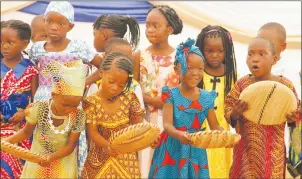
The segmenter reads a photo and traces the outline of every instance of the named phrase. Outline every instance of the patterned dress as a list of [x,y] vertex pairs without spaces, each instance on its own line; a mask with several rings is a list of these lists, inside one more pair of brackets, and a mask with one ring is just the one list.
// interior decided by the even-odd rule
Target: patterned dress
[[[232,162],[232,148],[217,148],[215,149],[207,149],[207,154],[210,174],[210,178],[221,178],[225,179],[229,177],[229,172]],[[225,130],[230,131],[230,125],[229,125],[224,117],[224,102],[225,96],[224,92],[225,86],[225,76],[214,76],[210,75],[205,72],[204,73],[203,79],[204,85],[204,89],[208,91],[210,91],[214,90],[217,92],[217,96],[215,100],[215,111],[217,119],[218,122],[220,126],[224,128]],[[208,124],[206,120],[201,128],[206,128],[206,130],[210,130],[210,129]]]
[[[87,63],[88,63],[95,57],[96,53],[93,49],[88,46],[84,41],[78,40],[71,40],[68,45],[63,51],[59,52],[47,52],[44,47],[46,42],[44,41],[34,43],[34,44],[30,50],[29,54],[31,59],[37,64],[40,72],[42,71],[44,67],[54,60],[59,62],[63,64],[70,61],[77,60],[82,60]],[[48,100],[51,96],[51,77],[40,74],[39,77],[39,86],[34,98],[34,101],[41,100]],[[80,135],[79,146],[79,173],[80,173],[87,155],[86,144],[85,146],[86,140],[86,134],[84,130]]]
[[[279,125],[275,125],[267,126],[254,123],[244,119],[237,122],[236,128],[236,132],[241,135],[241,139],[238,144],[234,145],[233,159],[233,163],[231,168],[229,178],[285,178],[285,152],[284,131],[285,123]],[[227,119],[229,119],[233,104],[239,97],[241,92],[247,87],[253,83],[250,75],[246,75],[237,81],[232,89],[225,99],[225,114]],[[286,78],[281,76],[280,82],[285,85],[289,87],[295,94],[297,96],[292,83]]]
[[[120,106],[116,113],[112,114],[105,111],[105,107],[102,105],[102,100],[97,93],[86,98],[83,103],[83,107],[86,113],[87,117],[87,123],[96,123],[98,126],[98,130],[101,135],[107,140],[109,139],[113,132],[116,132],[131,125],[132,121],[142,121],[145,114],[145,110],[141,109],[141,107],[137,97],[133,92],[128,92],[118,98],[121,102]],[[137,156],[137,153],[133,152],[134,153],[121,154],[116,157],[110,157],[104,148],[99,147],[91,140],[89,143],[89,150],[87,158],[85,162],[81,177],[85,179],[96,178],[127,178],[132,179],[137,178],[141,178]]]
[[301,142],[302,138],[301,139],[302,133],[302,126],[300,113],[298,120],[296,122],[296,126],[295,128],[290,130],[290,136],[291,138],[289,152],[289,160],[287,166],[287,168],[290,174],[294,177],[301,176],[302,174],[302,146]]
[[[169,178],[173,179],[178,178],[209,178],[208,164],[207,159],[206,150],[183,144],[177,139],[170,136],[165,132],[163,132],[160,137],[160,141],[154,153],[149,174],[149,178],[159,178],[157,179]],[[193,101],[183,96],[177,87],[170,89],[166,86],[162,89],[162,98],[164,102],[173,104],[173,124],[177,130],[186,131],[189,133],[193,133],[199,131],[208,114],[208,110],[214,108],[214,102],[216,95],[216,91],[208,92],[204,90],[200,90],[200,97],[196,100]]]
[[[25,112],[27,122],[31,124],[36,126],[33,136],[33,141],[32,146],[30,152],[38,153],[44,156],[53,153],[57,151],[61,148],[66,145],[69,136],[71,132],[79,133],[85,129],[85,120],[86,120],[84,111],[80,109],[70,114],[69,120],[65,120],[60,126],[55,127],[55,129],[60,131],[65,129],[69,125],[69,130],[64,134],[56,134],[50,127],[48,115],[50,103],[47,99],[46,101],[40,101],[33,103],[29,105]],[[71,154],[63,158],[53,161],[49,167],[43,167],[36,163],[31,162],[27,161],[25,165],[22,173],[21,178],[77,178],[78,174],[77,158],[76,149]]]
[[[63,51],[59,52],[47,52],[44,47],[46,41],[42,41],[34,43],[29,53],[29,57],[38,65],[39,72],[41,72],[46,65],[53,61],[56,61],[63,64],[70,61],[77,60],[82,60],[87,63],[88,63],[94,58],[96,54],[84,41],[76,40],[71,40],[68,45]],[[34,101],[41,100],[46,100],[50,98],[51,96],[51,77],[42,75],[43,74],[39,74],[39,87],[35,95],[34,100]]]
[[[35,68],[33,64],[28,59],[24,59],[12,69],[8,67],[1,61],[1,105],[1,110],[5,109],[5,105],[9,105],[10,107],[13,105],[17,108],[25,108],[30,101],[31,95],[31,79],[39,73]],[[25,162],[18,159],[7,153],[1,152],[1,179],[16,179],[20,177],[24,163]],[[1,120],[1,138],[4,138],[13,135],[20,129],[25,126],[25,122],[17,123],[4,123]],[[26,149],[30,149],[30,141],[29,139],[19,143],[18,145]],[[21,105],[24,107],[21,107],[17,98],[14,100],[10,100],[14,97],[21,97],[26,100],[24,102],[27,104]],[[8,116],[13,116],[13,114],[8,111]]]
[[[154,55],[150,52],[146,50],[141,52],[140,67],[140,82],[143,94],[147,94],[153,97],[160,96],[162,87],[166,85],[170,87],[170,88],[175,87],[179,84],[179,76],[175,73],[174,68],[175,55],[176,51],[167,56]],[[146,119],[152,123],[158,125],[163,131],[162,113],[162,109],[157,109],[150,105],[146,105],[146,113],[147,111]],[[141,165],[141,171],[144,179],[148,176],[152,154],[154,149],[148,148],[144,150],[143,149],[142,154],[143,158],[140,159]]]

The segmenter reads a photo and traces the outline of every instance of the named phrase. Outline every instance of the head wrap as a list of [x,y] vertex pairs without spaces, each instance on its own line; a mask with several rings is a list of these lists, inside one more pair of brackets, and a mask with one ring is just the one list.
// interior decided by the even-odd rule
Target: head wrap
[[60,14],[67,18],[70,23],[74,23],[74,9],[72,5],[67,1],[51,1],[47,7],[47,8],[44,14],[45,15],[49,12],[55,12]]
[[56,93],[57,94],[75,96],[83,96],[84,91],[85,87],[85,80],[87,73],[87,66],[86,66],[79,60],[75,60],[77,61],[72,61],[65,64],[64,65],[54,61],[50,63],[45,67],[44,68],[41,73],[45,75],[49,75],[52,76],[52,92]]
[[186,61],[187,56],[191,53],[195,53],[197,55],[201,56],[204,61],[204,58],[198,47],[195,46],[195,40],[188,38],[185,43],[182,43],[179,45],[177,47],[176,55],[174,64],[176,65],[176,64],[180,63],[181,67],[181,71],[183,75],[185,75],[187,71],[187,59]]

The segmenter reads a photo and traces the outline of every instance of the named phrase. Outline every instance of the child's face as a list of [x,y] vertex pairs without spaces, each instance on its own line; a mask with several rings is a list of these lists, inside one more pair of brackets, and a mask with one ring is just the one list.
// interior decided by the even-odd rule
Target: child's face
[[25,49],[29,42],[27,41],[29,40],[24,40],[20,39],[19,35],[17,30],[10,28],[2,28],[1,31],[1,52],[5,59],[6,58],[8,60],[13,60],[16,58],[20,58],[21,56],[21,52]]
[[271,71],[272,66],[276,63],[277,58],[276,55],[272,55],[272,50],[268,41],[264,39],[253,39],[249,45],[248,49],[247,64],[251,73],[256,77],[260,77],[264,75],[269,74]]
[[109,70],[107,71],[101,71],[102,78],[101,87],[103,95],[108,99],[110,99],[113,97],[118,95],[123,91],[127,84],[128,78],[128,73],[125,71],[119,68],[118,68],[113,64]]
[[114,37],[115,37],[115,33],[110,29],[101,28],[97,29],[93,29],[94,39],[94,46],[97,52],[104,52],[105,45],[108,40]]
[[67,33],[68,32],[73,28],[74,24],[72,24],[69,22],[67,18],[60,14],[55,12],[50,12],[46,14],[45,19],[45,31],[50,41],[58,41],[66,37]]
[[224,62],[225,56],[225,50],[223,44],[222,38],[220,37],[212,37],[210,38],[205,38],[204,42],[204,46],[203,53],[205,56],[206,61],[208,65],[212,68],[219,68],[222,63]]
[[94,37],[94,46],[97,52],[104,52],[104,48],[107,41],[105,38],[104,34],[101,32],[102,31],[98,29],[94,29],[93,31]]
[[80,96],[71,96],[58,94],[52,93],[53,98],[55,103],[57,112],[63,115],[69,115],[67,114],[71,113],[76,110],[80,103],[82,99],[82,97]]
[[44,26],[44,21],[43,17],[38,17],[32,22],[31,27],[31,31],[32,33],[31,38],[32,42],[45,41],[47,40],[47,37]]
[[168,25],[168,22],[163,14],[158,10],[154,9],[148,15],[146,21],[146,28],[145,33],[147,38],[151,44],[154,44],[162,42],[167,40],[169,35],[173,33],[173,28]]
[[278,35],[274,30],[264,29],[262,30],[260,30],[257,35],[259,37],[265,38],[271,40],[275,46],[276,50],[276,54],[279,60],[280,57],[280,53],[285,50],[286,46],[286,43],[281,41],[280,37]]
[[197,86],[200,81],[202,80],[203,76],[204,64],[202,58],[194,53],[190,53],[187,58],[187,71],[185,75],[182,75],[181,71],[181,67],[180,64],[177,64],[176,71],[177,74],[180,75],[181,82],[186,83],[189,87],[193,88]]

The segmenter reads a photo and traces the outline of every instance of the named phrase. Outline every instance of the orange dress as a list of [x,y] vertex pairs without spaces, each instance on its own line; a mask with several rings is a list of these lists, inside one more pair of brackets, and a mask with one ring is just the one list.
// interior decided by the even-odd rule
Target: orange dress
[[[119,108],[116,113],[112,114],[106,113],[104,106],[102,104],[102,100],[97,93],[90,96],[86,98],[83,102],[83,107],[86,113],[87,123],[96,123],[98,126],[98,130],[101,135],[108,141],[113,132],[116,132],[131,125],[135,121],[142,121],[145,114],[145,110],[141,108],[141,106],[137,97],[133,92],[130,91],[120,97],[116,100],[121,100],[121,104]],[[86,160],[84,166],[82,173],[81,178],[127,178],[132,179],[137,178],[141,178],[138,160],[136,151],[132,153],[121,154],[116,157],[110,157],[104,148],[98,147],[93,141],[89,141],[88,155]]]

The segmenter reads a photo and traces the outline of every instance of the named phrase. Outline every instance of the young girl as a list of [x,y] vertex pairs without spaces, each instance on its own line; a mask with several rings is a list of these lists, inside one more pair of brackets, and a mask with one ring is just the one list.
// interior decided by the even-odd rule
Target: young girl
[[[104,48],[104,57],[105,57],[109,54],[115,52],[120,52],[125,54],[131,57],[133,56],[131,44],[126,40],[121,38],[118,38],[114,37],[107,41],[106,44]],[[85,140],[84,136],[81,135],[80,140],[80,145],[79,149],[81,152],[79,153],[83,154],[79,156],[79,161],[80,171],[81,171],[85,161],[87,154],[88,149],[87,144]],[[131,85],[129,90],[135,93],[140,103],[142,109],[144,109],[144,105],[141,88],[139,84],[136,80],[132,79]],[[99,79],[101,79],[101,76],[98,70],[94,73],[98,72],[97,76],[98,74]],[[140,160],[141,160],[142,156],[139,156]],[[91,93],[94,94],[95,92]],[[100,80],[99,80],[100,82],[102,81]],[[141,153],[140,151],[139,155]]]
[[[115,52],[120,52],[125,54],[132,58],[133,57],[132,48],[131,44],[126,40],[121,38],[116,38],[116,37],[107,41],[107,42],[105,46],[105,51],[104,55],[105,57],[109,54]],[[129,90],[135,93],[138,98],[138,99],[140,102],[141,108],[144,108],[144,104],[143,99],[141,87],[139,83],[135,80],[133,78]]]
[[[22,51],[26,48],[30,41],[31,34],[31,30],[28,24],[18,20],[8,20],[10,21],[1,22],[1,52],[4,56],[1,60],[1,133],[1,138],[11,136],[24,126],[24,113],[23,111],[30,102],[36,91],[38,86],[37,76],[38,72],[30,61],[22,56]],[[1,178],[9,178],[13,179],[19,178],[24,164],[20,159],[16,158],[9,154],[1,152]],[[19,143],[20,146],[26,149],[30,149],[30,143],[29,139]]]
[[[196,41],[196,45],[200,50],[203,54],[205,58],[205,66],[203,79],[199,85],[200,88],[210,91],[214,90],[217,92],[217,96],[215,100],[215,111],[217,115],[219,125],[228,131],[230,131],[230,126],[227,122],[224,117],[224,103],[225,97],[231,89],[237,79],[237,75],[236,62],[233,43],[230,33],[222,27],[218,26],[210,26],[205,27],[198,36]],[[231,166],[232,162],[232,148],[218,148],[216,149],[207,149],[207,153],[209,165],[210,178],[228,178],[229,174],[229,170]],[[204,122],[203,128],[209,129],[207,122]]]
[[[46,65],[53,61],[56,61],[60,63],[65,63],[69,61],[78,60],[82,60],[91,63],[98,68],[101,62],[101,58],[83,41],[77,40],[69,40],[66,36],[69,31],[74,27],[74,10],[72,6],[69,2],[63,1],[53,1],[49,3],[44,15],[45,21],[44,26],[48,40],[34,43],[31,49],[29,54],[31,59],[38,65],[39,71],[43,70]],[[51,82],[50,78],[40,74],[39,77],[39,87],[33,101],[44,99],[50,99],[51,89]]]
[[106,56],[101,68],[102,79],[100,88],[98,92],[86,98],[82,104],[87,116],[89,143],[89,149],[88,156],[85,162],[81,177],[84,178],[141,178],[137,157],[136,153],[119,154],[110,148],[110,145],[108,140],[113,133],[131,125],[142,122],[144,117],[145,112],[141,107],[136,95],[132,92],[128,91],[133,77],[133,68],[132,59],[128,56],[119,52],[114,52]]
[[[277,81],[287,86],[296,94],[293,84],[283,76],[277,76],[271,73],[271,68],[277,61],[275,46],[270,40],[259,37],[257,37],[250,42],[248,49],[247,64],[251,73],[239,79],[226,97],[225,102],[225,118],[232,127],[236,127],[236,131],[241,134],[241,140],[234,146],[233,163],[231,168],[229,178],[285,178],[285,154],[284,131],[285,123],[278,125],[267,126],[254,123],[247,120],[241,115],[248,107],[246,102],[239,100],[240,93],[247,87],[255,82],[268,80],[271,81]],[[295,111],[287,116],[287,123],[294,124],[297,116]]]
[[[140,52],[140,62],[136,62],[135,64],[140,64],[140,82],[143,92],[143,96],[147,111],[146,119],[163,129],[162,124],[162,114],[161,110],[163,104],[160,98],[161,94],[161,90],[163,86],[168,85],[170,88],[179,85],[179,76],[174,72],[173,65],[175,54],[175,49],[169,44],[168,40],[169,36],[173,34],[176,35],[181,33],[183,26],[182,20],[179,17],[174,9],[164,5],[152,7],[148,12],[146,23],[146,36],[151,44],[148,48]],[[143,177],[146,178],[149,172],[150,164],[153,150],[149,148],[144,155],[144,159],[142,162],[143,169],[142,170]]]
[[186,134],[200,131],[201,126],[206,117],[212,130],[222,130],[217,121],[214,108],[214,102],[216,95],[215,91],[209,92],[199,89],[197,86],[201,79],[202,79],[204,66],[201,52],[199,50],[194,44],[194,40],[188,39],[184,44],[180,44],[177,48],[175,64],[175,71],[180,77],[180,84],[176,87],[169,89],[168,86],[163,87],[161,99],[164,101],[163,114],[163,121],[165,130],[162,134],[157,148],[155,149],[149,174],[149,178],[209,178],[207,159],[206,150],[190,146],[190,141],[186,136]]
[[[140,32],[139,25],[136,19],[132,17],[128,16],[123,17],[125,16],[118,15],[112,14],[114,15],[102,15],[94,22],[93,26],[94,42],[94,46],[97,51],[101,53],[105,52],[105,48],[107,41],[114,37],[123,38],[125,37],[128,28],[129,28],[130,35],[129,33],[130,38],[129,41],[132,46],[134,51],[136,49],[139,43],[140,39]],[[99,72],[100,74],[99,70],[96,70],[95,72],[86,79],[86,85],[89,85],[95,82],[100,79]]]
[[80,60],[67,65],[67,67],[57,62],[52,62],[43,69],[42,73],[52,76],[52,99],[48,100],[43,100],[30,104],[25,112],[27,122],[24,128],[19,131],[14,135],[5,140],[13,144],[28,138],[33,134],[33,143],[30,151],[33,152],[38,153],[46,157],[46,161],[41,163],[26,162],[22,173],[21,178],[77,178],[77,161],[75,148],[81,132],[85,129],[85,115],[84,111],[77,108],[80,103],[84,91],[85,83],[86,69]]

